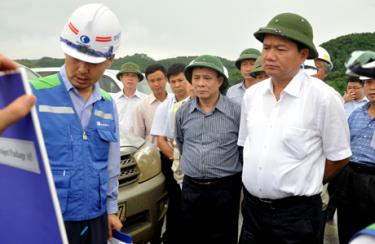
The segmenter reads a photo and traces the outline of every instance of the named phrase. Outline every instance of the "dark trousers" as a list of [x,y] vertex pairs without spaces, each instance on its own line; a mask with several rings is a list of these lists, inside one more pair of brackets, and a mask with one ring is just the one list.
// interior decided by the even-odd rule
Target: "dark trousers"
[[251,244],[255,243],[264,244],[274,243],[283,244],[295,244],[299,243],[302,244],[319,243],[318,236],[319,228],[322,220],[321,215],[322,205],[320,195],[308,197],[291,197],[273,201],[267,201],[261,200],[251,195],[244,188],[244,198],[242,205],[243,224],[239,244]]
[[323,244],[324,242],[324,238],[325,228],[327,217],[327,209],[321,211],[321,217],[322,219],[319,230],[318,235],[319,242],[317,243]]
[[162,171],[166,179],[166,189],[168,193],[168,197],[169,199],[167,212],[166,217],[166,230],[163,236],[163,244],[178,244],[180,239],[181,223],[181,188],[174,179],[173,174],[171,167],[173,162],[166,157],[162,152],[161,154],[161,161]]
[[337,206],[337,202],[338,188],[340,184],[338,177],[334,177],[329,183],[327,188],[329,196],[329,200],[327,208],[326,221],[330,221],[333,220],[334,214],[336,210]]
[[352,236],[357,232],[375,222],[375,168],[373,169],[366,170],[366,168],[357,167],[350,162],[338,176],[342,184],[339,187],[339,196],[337,208],[338,220],[338,231],[340,244],[344,244],[348,243]]
[[108,236],[108,214],[103,215],[94,219],[82,221],[65,221],[65,226],[68,238],[69,244],[107,244]]
[[179,243],[194,244],[237,244],[240,193],[242,188],[241,175],[240,173],[231,176],[209,180],[201,180],[189,177],[185,175],[183,180],[182,197],[182,212],[183,224],[182,235]]

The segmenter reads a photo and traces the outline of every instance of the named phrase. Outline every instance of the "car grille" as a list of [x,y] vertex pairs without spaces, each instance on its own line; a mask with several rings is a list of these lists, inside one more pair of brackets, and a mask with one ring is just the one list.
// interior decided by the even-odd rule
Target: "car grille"
[[122,155],[121,158],[120,167],[121,165],[121,173],[119,177],[119,185],[120,187],[123,186],[130,184],[137,181],[138,178],[140,173],[136,163],[132,156],[130,155]]

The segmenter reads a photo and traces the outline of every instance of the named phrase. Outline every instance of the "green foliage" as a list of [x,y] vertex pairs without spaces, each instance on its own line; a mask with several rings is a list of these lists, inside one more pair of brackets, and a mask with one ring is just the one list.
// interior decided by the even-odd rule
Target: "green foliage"
[[[321,46],[328,50],[334,65],[334,69],[330,73],[327,78],[327,83],[329,84],[342,94],[346,88],[346,80],[344,63],[352,51],[357,50],[375,50],[375,32],[373,33],[356,33],[338,37],[321,44]],[[138,64],[142,72],[144,72],[146,67],[151,64],[159,63],[167,68],[174,63],[181,63],[188,64],[197,56],[182,56],[159,60],[155,60],[145,54],[134,54],[134,55],[122,57],[114,60],[112,67],[112,69],[119,69],[124,62],[128,62],[130,61]],[[27,60],[29,59],[16,60],[20,63],[31,68],[38,67],[56,67],[60,66],[64,63],[64,59],[57,59],[48,57],[44,57],[38,60]],[[230,86],[235,84],[242,79],[240,72],[235,66],[233,61],[219,57],[224,65],[228,69]]]
[[334,69],[330,72],[327,78],[327,83],[334,87],[338,91],[339,91],[342,95],[346,88],[346,82],[347,78],[345,74],[346,69],[344,65],[349,56],[353,51],[358,50],[375,50],[375,32],[373,33],[358,33],[341,36],[321,44],[331,55],[331,59],[334,65]]
[[132,62],[137,64],[140,66],[140,70],[143,72],[148,65],[156,63],[156,61],[150,57],[149,57],[145,54],[134,54],[134,55],[122,57],[123,58],[115,59],[114,61],[111,68],[119,70],[122,64],[126,62]]
[[63,65],[64,63],[64,59],[58,59],[47,57],[43,57],[43,58],[36,60],[22,59],[16,61],[30,68],[43,67],[58,67]]

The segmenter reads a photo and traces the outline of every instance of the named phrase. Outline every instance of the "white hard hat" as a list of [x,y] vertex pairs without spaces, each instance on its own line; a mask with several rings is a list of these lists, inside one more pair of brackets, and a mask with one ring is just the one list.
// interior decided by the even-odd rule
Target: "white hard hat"
[[363,76],[359,76],[359,79],[362,81],[373,79],[371,77]]
[[63,51],[70,56],[83,61],[91,63],[99,63],[103,62],[107,59],[111,58],[118,49],[120,45],[121,27],[118,19],[115,15],[109,8],[102,4],[96,3],[84,5],[75,10],[66,24],[61,34],[60,41]]
[[302,69],[307,75],[312,76],[317,74],[317,70],[318,70],[315,64],[314,60],[310,59],[306,59],[304,63],[301,66]]
[[332,63],[330,55],[327,50],[322,47],[318,46],[317,48],[318,54],[318,58],[316,59],[320,59],[324,61],[329,64],[329,70],[331,71],[333,68],[333,63]]
[[359,50],[351,53],[349,58],[345,63],[346,69],[347,67],[346,73],[347,75],[360,76],[368,78],[375,78],[375,52],[373,51],[365,50],[367,51],[359,51]]

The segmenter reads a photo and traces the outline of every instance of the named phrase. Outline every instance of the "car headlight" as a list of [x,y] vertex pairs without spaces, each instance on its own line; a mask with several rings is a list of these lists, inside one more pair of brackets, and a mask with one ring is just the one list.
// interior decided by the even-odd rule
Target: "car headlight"
[[138,182],[143,182],[157,175],[161,172],[161,165],[160,154],[156,147],[152,143],[146,142],[140,149],[135,152],[133,156],[138,166],[140,173]]

